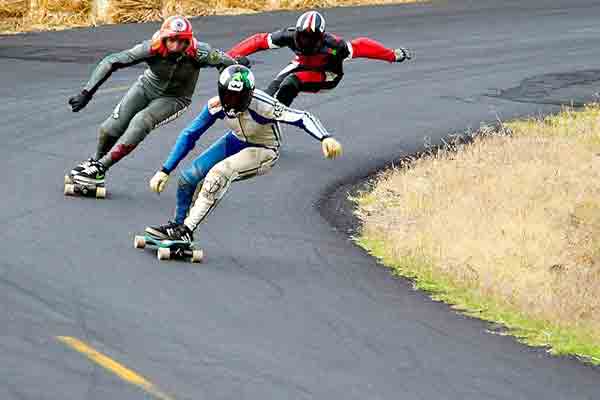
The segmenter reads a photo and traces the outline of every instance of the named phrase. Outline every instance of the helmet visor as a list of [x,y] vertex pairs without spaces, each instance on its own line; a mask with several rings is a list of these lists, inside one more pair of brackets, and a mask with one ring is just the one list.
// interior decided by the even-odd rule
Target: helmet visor
[[248,107],[251,94],[246,90],[239,92],[228,90],[224,90],[220,95],[221,103],[226,112],[231,112],[238,113],[246,111]]
[[322,34],[317,32],[297,31],[295,36],[296,44],[300,50],[311,51],[315,51],[320,47],[322,39]]

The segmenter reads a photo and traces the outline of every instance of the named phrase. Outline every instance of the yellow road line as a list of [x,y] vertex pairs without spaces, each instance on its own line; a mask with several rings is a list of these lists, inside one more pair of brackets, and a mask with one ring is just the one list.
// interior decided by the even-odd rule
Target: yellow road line
[[60,336],[55,338],[74,350],[86,356],[87,358],[113,373],[125,381],[139,387],[154,397],[159,400],[173,400],[175,399],[161,391],[153,384],[145,378],[115,361],[103,354],[97,351],[87,344],[75,338],[66,336]]

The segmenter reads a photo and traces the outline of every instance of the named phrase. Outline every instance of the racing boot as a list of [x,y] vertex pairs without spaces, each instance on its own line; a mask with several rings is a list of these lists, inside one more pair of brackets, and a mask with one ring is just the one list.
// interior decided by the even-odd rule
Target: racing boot
[[96,186],[103,185],[105,181],[105,173],[107,169],[103,164],[97,161],[91,161],[87,167],[77,174],[73,176],[73,181],[80,184],[87,185],[94,185]]
[[179,224],[173,221],[169,221],[168,223],[160,226],[148,227],[144,230],[147,234],[158,240],[163,240],[182,241],[190,243],[194,242],[193,241],[193,232],[184,224]]

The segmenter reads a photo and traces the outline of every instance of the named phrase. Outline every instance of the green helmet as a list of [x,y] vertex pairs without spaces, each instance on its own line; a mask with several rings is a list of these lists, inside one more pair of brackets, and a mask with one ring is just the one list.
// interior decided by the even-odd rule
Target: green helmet
[[218,92],[222,107],[226,115],[232,118],[236,117],[241,113],[247,110],[250,104],[255,86],[255,79],[253,74],[249,68],[241,65],[233,65],[226,68],[220,75],[218,85]]

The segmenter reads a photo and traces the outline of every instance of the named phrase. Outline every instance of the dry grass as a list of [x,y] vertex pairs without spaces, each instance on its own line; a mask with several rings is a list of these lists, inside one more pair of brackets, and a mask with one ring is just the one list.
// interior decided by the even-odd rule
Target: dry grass
[[0,0],[0,32],[5,31],[14,31],[19,29],[22,24],[23,18],[27,15],[29,8],[29,1],[25,0]]
[[209,0],[205,1],[195,0],[155,0],[151,1],[135,0],[122,0],[111,4],[110,15],[113,21],[122,23],[129,22],[136,22],[159,21],[170,15],[200,16],[222,14],[249,13],[267,9],[267,0]]
[[91,24],[91,4],[92,0],[38,0],[38,6],[33,9],[29,9],[30,1],[22,1],[0,0],[0,33],[8,33],[31,30],[40,30],[63,29],[78,26],[85,26]]
[[280,5],[280,9],[296,9],[300,10],[305,9],[319,8],[336,7],[342,7],[366,5],[374,5],[393,4],[410,3],[425,2],[428,0],[281,0]]
[[0,0],[0,18],[19,18],[24,16],[28,13],[29,5],[29,1],[25,0]]
[[505,124],[504,134],[486,134],[475,138],[473,143],[459,148],[456,152],[444,150],[412,162],[409,168],[396,168],[379,175],[373,191],[360,199],[358,214],[364,225],[362,235],[370,240],[382,241],[393,260],[417,259],[433,273],[457,286],[463,287],[538,321],[547,321],[561,328],[575,329],[600,345],[600,206],[600,106],[592,105],[579,112],[565,108],[560,115]]
[[[426,1],[427,0],[255,0],[113,0],[110,5],[108,13],[113,23],[126,23],[159,21],[170,15],[181,14],[189,17],[195,16],[254,13],[263,11],[282,10],[363,5],[410,3]],[[0,0],[0,33],[12,33],[33,30],[62,29],[78,26],[89,26],[94,24],[95,20],[91,14],[91,0],[39,0],[40,5],[33,13],[28,13],[29,0]]]
[[162,0],[121,0],[119,1],[111,2],[109,12],[111,19],[115,22],[127,23],[130,22],[141,22],[156,21],[162,18]]

